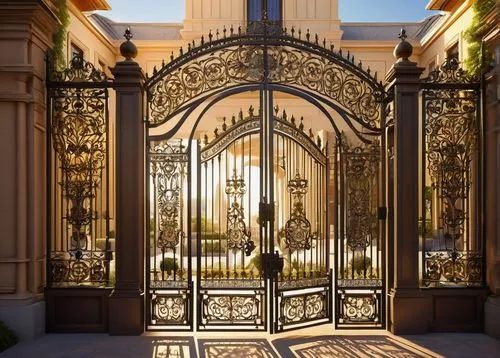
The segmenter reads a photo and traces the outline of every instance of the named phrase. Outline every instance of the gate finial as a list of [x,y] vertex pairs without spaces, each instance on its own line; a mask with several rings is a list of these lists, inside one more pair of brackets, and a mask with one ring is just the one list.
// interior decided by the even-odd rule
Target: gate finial
[[403,27],[398,37],[401,41],[395,48],[393,53],[396,58],[400,61],[407,62],[413,51],[413,47],[410,43],[406,41],[407,37],[406,31]]
[[120,46],[120,52],[123,57],[127,60],[131,60],[131,59],[136,57],[137,55],[137,48],[134,43],[129,40],[133,37],[133,36],[132,32],[130,28],[131,27],[127,27],[123,36],[125,37],[126,41],[123,42]]

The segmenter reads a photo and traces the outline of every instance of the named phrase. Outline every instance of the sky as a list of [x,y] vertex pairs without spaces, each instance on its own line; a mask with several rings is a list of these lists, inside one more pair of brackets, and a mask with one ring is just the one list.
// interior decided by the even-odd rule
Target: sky
[[[368,21],[385,22],[404,22],[419,21],[435,13],[424,9],[429,0],[339,0],[339,9],[340,17],[343,22],[364,22]],[[107,0],[113,10],[100,13],[118,22],[182,22],[184,15],[184,0]],[[234,1],[243,1],[241,0],[231,0]]]

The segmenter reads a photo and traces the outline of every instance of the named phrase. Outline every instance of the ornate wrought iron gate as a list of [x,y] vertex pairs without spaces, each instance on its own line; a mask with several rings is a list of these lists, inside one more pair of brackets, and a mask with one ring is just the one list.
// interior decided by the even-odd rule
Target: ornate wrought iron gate
[[[383,85],[349,55],[334,51],[309,33],[289,32],[263,20],[244,34],[241,28],[212,33],[196,47],[194,43],[154,73],[147,83],[148,105],[149,233],[147,277],[148,295],[148,326],[153,329],[161,326],[201,330],[234,329],[282,331],[332,321],[334,307],[332,278],[336,275],[337,324],[379,327],[383,319],[384,238],[378,224],[379,191],[381,170],[377,138],[383,135],[381,119],[385,110]],[[256,92],[261,105],[224,122],[210,137],[201,138],[194,136],[197,125],[210,108],[225,98],[243,92]],[[295,96],[317,108],[331,125],[329,147],[326,142],[327,136],[315,138],[315,134],[305,132],[303,124],[274,108],[273,102],[276,91]],[[354,143],[348,146],[337,121],[341,121]],[[330,258],[332,247],[335,252],[335,270],[331,271]],[[186,122],[190,128],[179,134]]]

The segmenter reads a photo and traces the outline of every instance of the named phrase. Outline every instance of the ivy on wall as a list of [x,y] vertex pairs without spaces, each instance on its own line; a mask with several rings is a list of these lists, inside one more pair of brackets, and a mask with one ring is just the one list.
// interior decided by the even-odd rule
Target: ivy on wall
[[492,55],[488,48],[482,47],[482,35],[484,32],[484,26],[483,19],[495,6],[497,0],[476,0],[473,5],[473,9],[474,13],[472,21],[470,25],[465,32],[464,35],[465,40],[469,43],[468,52],[468,56],[465,62],[465,66],[468,72],[472,75],[479,75],[488,65],[492,59]]
[[56,0],[56,14],[60,22],[53,36],[54,45],[53,48],[53,59],[54,63],[57,68],[64,68],[66,63],[65,58],[65,51],[66,35],[67,31],[70,21],[70,17],[68,8],[66,0]]

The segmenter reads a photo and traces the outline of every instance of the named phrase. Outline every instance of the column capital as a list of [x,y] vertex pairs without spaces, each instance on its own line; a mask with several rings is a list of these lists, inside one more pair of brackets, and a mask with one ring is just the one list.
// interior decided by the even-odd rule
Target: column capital
[[144,73],[138,63],[132,60],[124,60],[116,63],[115,67],[111,69],[111,71],[114,77],[114,83],[118,91],[120,87],[125,87],[140,86],[141,88],[145,81],[145,77]]
[[425,69],[422,67],[418,67],[416,62],[406,61],[401,61],[395,63],[389,70],[385,78],[387,83],[391,86],[397,84],[420,84],[420,77]]

